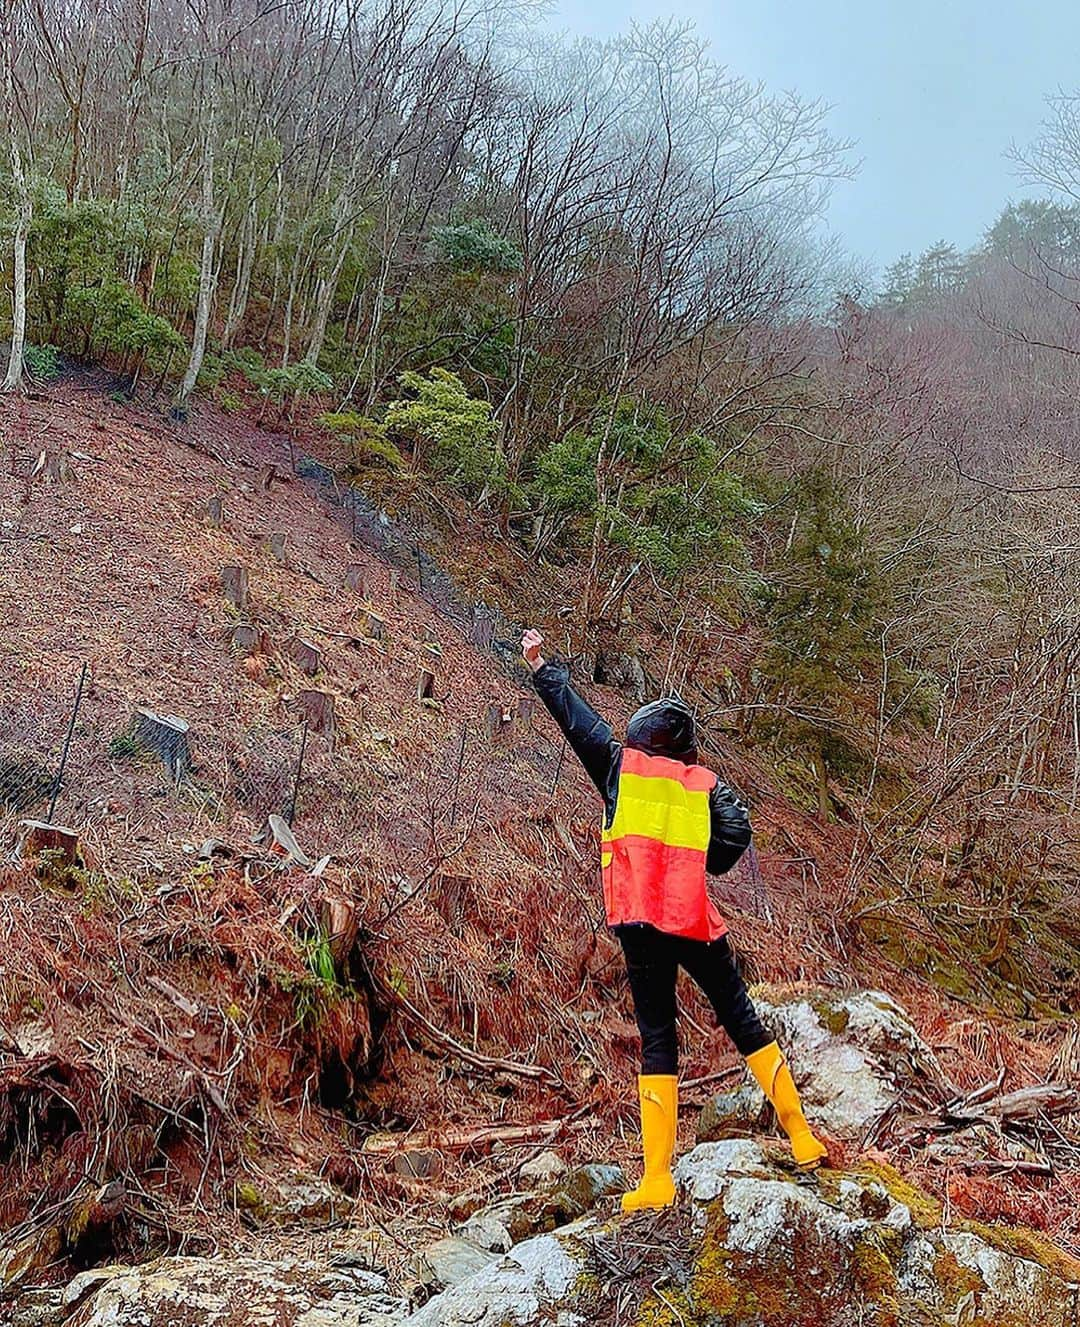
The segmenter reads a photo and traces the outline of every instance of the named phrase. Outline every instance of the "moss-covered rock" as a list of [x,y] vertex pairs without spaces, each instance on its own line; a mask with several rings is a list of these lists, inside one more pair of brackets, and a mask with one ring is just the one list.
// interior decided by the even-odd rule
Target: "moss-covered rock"
[[844,1327],[855,1321],[867,1327],[950,1327],[958,1321],[1006,1327],[1058,1327],[1069,1319],[1080,1278],[1080,1264],[1031,1233],[1006,1227],[944,1226],[942,1207],[887,1166],[876,1165],[848,1173],[824,1171],[812,1178],[797,1178],[770,1162],[765,1151],[745,1139],[702,1145],[680,1163],[677,1175],[699,1237],[685,1299],[692,1309],[683,1327]]
[[755,1001],[761,1015],[783,1046],[812,1123],[837,1136],[860,1137],[913,1083],[930,1084],[950,1095],[950,1088],[931,1048],[924,1042],[901,1009],[882,992],[866,991],[843,995],[821,989],[795,993],[780,987],[755,989]]

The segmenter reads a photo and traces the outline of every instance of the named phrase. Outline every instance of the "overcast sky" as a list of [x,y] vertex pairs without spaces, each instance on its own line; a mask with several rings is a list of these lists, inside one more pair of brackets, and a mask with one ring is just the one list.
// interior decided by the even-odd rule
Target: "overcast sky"
[[1005,155],[1012,140],[1024,145],[1037,133],[1049,92],[1080,88],[1080,4],[1075,0],[1029,0],[1028,4],[988,0],[681,0],[556,0],[551,25],[576,33],[608,37],[630,22],[672,17],[692,18],[717,59],[738,74],[828,101],[833,107],[831,126],[837,135],[855,140],[862,165],[856,182],[837,186],[829,223],[852,252],[880,269],[905,251],[918,251],[943,237],[963,248],[975,244],[1004,203],[1025,193]]

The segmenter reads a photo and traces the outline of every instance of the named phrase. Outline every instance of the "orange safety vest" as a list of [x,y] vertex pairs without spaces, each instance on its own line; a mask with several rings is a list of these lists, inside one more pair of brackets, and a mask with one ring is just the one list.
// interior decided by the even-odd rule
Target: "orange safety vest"
[[706,858],[711,832],[709,795],[718,781],[714,774],[703,767],[628,749],[623,751],[613,823],[602,832],[602,874],[608,924],[647,923],[668,934],[709,941],[725,935],[727,927],[706,891]]

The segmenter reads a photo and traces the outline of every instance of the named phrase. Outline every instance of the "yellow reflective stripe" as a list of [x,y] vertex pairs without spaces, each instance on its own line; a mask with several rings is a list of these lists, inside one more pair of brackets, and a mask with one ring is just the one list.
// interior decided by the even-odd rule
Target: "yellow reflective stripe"
[[615,818],[611,828],[604,831],[603,838],[606,843],[629,835],[637,835],[660,841],[671,846],[705,851],[708,847],[711,829],[708,792],[688,790],[676,780],[625,773],[620,777]]

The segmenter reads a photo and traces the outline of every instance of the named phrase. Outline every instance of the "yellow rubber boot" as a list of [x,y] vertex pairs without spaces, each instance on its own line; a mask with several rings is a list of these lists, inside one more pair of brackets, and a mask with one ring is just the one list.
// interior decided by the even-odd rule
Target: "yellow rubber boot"
[[781,1126],[788,1135],[796,1164],[807,1169],[816,1167],[827,1157],[826,1149],[812,1132],[803,1112],[799,1096],[787,1064],[777,1043],[774,1042],[747,1057],[747,1063],[759,1085],[775,1109]]
[[644,1177],[637,1188],[623,1195],[621,1205],[624,1212],[667,1207],[675,1201],[675,1187],[671,1167],[676,1138],[678,1103],[678,1081],[676,1075],[643,1075],[638,1078],[644,1165]]

